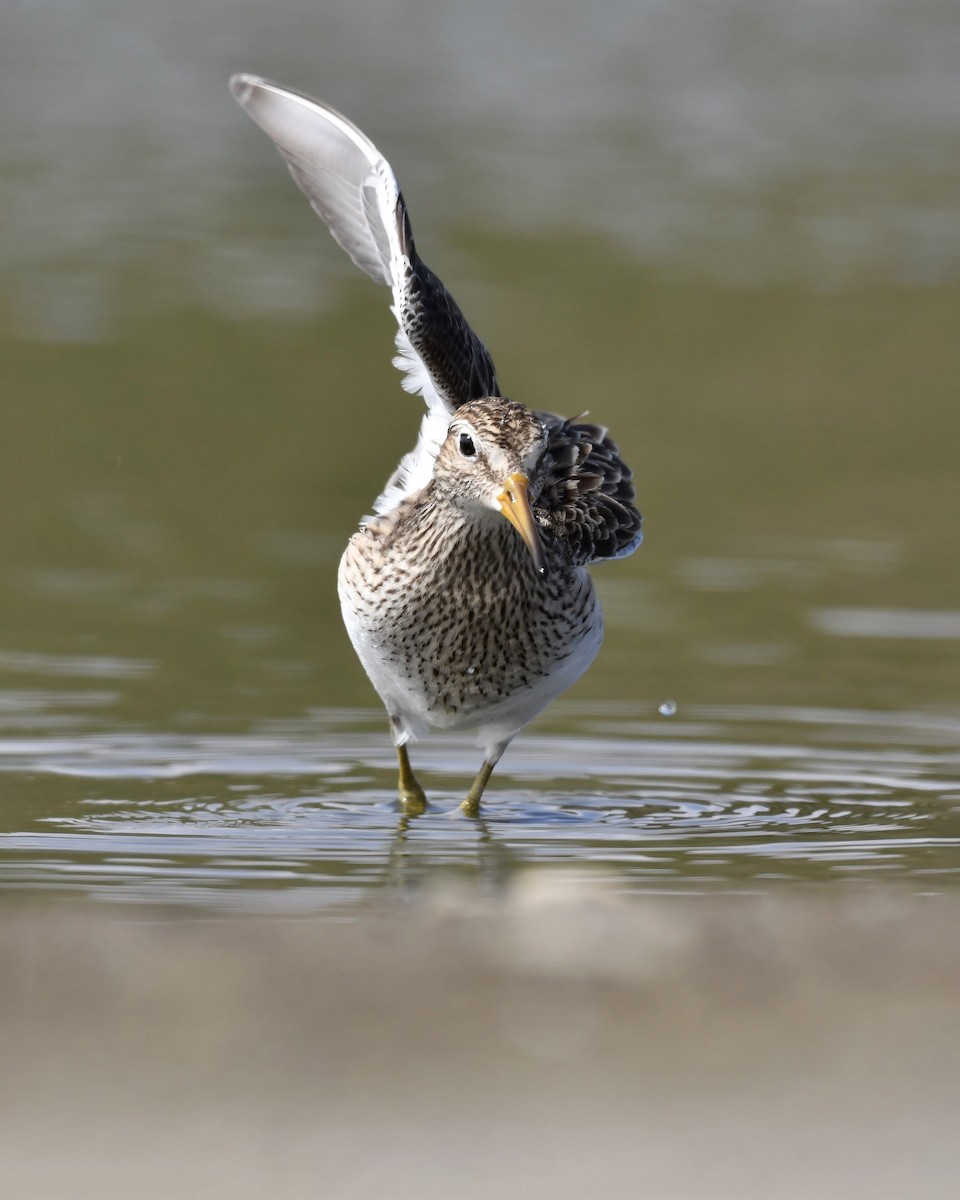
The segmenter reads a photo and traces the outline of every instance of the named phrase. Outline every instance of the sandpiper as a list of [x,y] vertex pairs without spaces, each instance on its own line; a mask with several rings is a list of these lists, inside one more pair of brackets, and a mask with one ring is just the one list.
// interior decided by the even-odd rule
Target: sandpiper
[[517,732],[583,673],[600,650],[603,616],[586,566],[596,561],[624,556],[636,550],[643,536],[630,473],[603,427],[526,408],[502,396],[490,356],[441,282],[416,254],[408,213],[392,169],[368,137],[335,110],[308,96],[244,73],[230,79],[234,97],[275,143],[294,178],[341,247],[374,280],[391,288],[397,325],[395,365],[404,372],[403,388],[422,395],[427,406],[416,445],[402,460],[341,558],[338,587],[345,625],[358,656],[386,709],[399,759],[399,801],[410,815],[424,811],[426,798],[410,767],[406,744],[434,729],[472,732],[485,759],[461,807],[475,817],[492,770]]

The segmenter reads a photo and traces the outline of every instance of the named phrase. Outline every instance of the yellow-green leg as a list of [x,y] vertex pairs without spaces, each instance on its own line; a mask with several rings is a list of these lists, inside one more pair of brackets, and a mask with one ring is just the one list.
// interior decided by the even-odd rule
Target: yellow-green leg
[[495,758],[484,762],[469,791],[467,796],[462,802],[460,807],[467,816],[477,818],[480,814],[480,800],[500,755]]
[[401,806],[405,815],[412,816],[418,816],[425,812],[427,807],[426,795],[416,778],[411,768],[405,744],[396,746],[399,764],[399,773],[398,792]]

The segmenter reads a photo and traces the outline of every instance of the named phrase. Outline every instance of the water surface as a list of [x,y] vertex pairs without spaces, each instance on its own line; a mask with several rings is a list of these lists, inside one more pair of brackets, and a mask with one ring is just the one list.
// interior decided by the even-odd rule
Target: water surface
[[[0,160],[11,219],[0,232],[0,886],[4,895],[304,911],[417,892],[449,873],[491,889],[530,863],[601,873],[626,894],[897,881],[920,893],[956,888],[960,789],[960,478],[957,473],[960,282],[957,10],[937,4],[639,5],[584,19],[432,5],[354,7],[331,25],[302,4],[126,8],[90,1],[10,9],[0,44]],[[342,546],[414,435],[419,415],[389,366],[392,326],[384,294],[352,272],[225,89],[233,69],[258,70],[325,95],[372,131],[399,170],[424,254],[455,290],[517,400],[609,424],[634,468],[648,536],[638,555],[596,572],[609,629],[603,654],[585,679],[514,744],[495,775],[483,826],[456,814],[477,755],[456,739],[417,746],[413,757],[433,802],[424,818],[401,822],[384,723],[340,626],[333,579]]]

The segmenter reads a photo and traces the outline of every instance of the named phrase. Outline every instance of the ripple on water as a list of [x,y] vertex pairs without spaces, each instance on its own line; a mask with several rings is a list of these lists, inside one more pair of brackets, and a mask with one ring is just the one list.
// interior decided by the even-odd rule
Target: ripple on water
[[750,888],[771,880],[854,880],[870,875],[902,878],[923,891],[960,884],[960,723],[952,714],[870,713],[845,710],[718,708],[687,709],[681,724],[617,708],[580,713],[574,734],[522,736],[511,748],[492,785],[484,824],[469,822],[455,808],[477,752],[459,740],[418,746],[417,762],[434,803],[421,819],[401,821],[393,799],[393,759],[375,714],[317,713],[310,721],[265,727],[250,736],[62,735],[0,739],[0,785],[5,795],[0,826],[0,882],[4,887],[143,901],[264,910],[326,907],[363,899],[383,889],[418,887],[443,869],[476,874],[491,884],[526,864],[560,862],[606,870],[623,890]]

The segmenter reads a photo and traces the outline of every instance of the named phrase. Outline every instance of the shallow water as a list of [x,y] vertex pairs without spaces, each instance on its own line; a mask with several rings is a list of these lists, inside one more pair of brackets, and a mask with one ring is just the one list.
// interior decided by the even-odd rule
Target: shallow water
[[[0,887],[2,893],[287,912],[416,894],[449,874],[489,890],[533,862],[601,874],[623,892],[752,890],[784,884],[898,880],[917,892],[954,889],[960,876],[960,478],[957,474],[960,280],[956,12],[950,5],[802,4],[744,27],[744,6],[640,6],[589,39],[523,22],[506,37],[507,8],[484,17],[420,2],[371,45],[361,10],[318,38],[312,12],[288,0],[283,35],[252,6],[191,8],[190,44],[168,24],[180,7],[143,8],[137,29],[95,1],[14,9],[0,45],[2,162],[15,220],[0,232],[0,384]],[[436,741],[413,752],[433,807],[405,824],[393,803],[393,759],[379,711],[341,630],[333,586],[339,550],[414,433],[418,414],[389,367],[392,330],[385,297],[341,260],[261,137],[229,99],[224,78],[236,68],[260,70],[325,95],[373,131],[398,168],[423,251],[463,302],[516,399],[608,423],[635,469],[648,537],[637,556],[597,571],[609,631],[602,656],[584,680],[512,746],[494,777],[483,826],[455,812],[478,761],[465,743]],[[479,71],[475,50],[496,34],[498,53]],[[423,74],[425,47],[441,70]]]
[[960,720],[919,714],[702,707],[665,726],[631,706],[569,705],[563,735],[545,731],[522,738],[504,761],[481,823],[459,815],[456,780],[476,751],[453,739],[417,755],[433,801],[427,814],[409,821],[399,816],[393,796],[393,756],[377,723],[364,713],[316,712],[298,724],[279,722],[238,736],[87,733],[65,729],[6,738],[0,748],[4,818],[0,887],[66,896],[251,910],[303,911],[374,898],[407,897],[453,872],[488,889],[500,887],[522,866],[555,863],[594,873],[626,894],[694,889],[752,890],[775,881],[897,879],[924,893],[960,885]]

